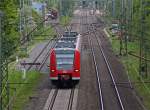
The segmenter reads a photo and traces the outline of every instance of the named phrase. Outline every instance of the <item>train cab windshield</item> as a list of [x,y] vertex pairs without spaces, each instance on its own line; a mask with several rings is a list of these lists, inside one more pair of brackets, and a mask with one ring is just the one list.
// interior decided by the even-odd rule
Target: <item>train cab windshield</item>
[[68,50],[62,49],[64,50],[56,50],[56,57],[57,61],[56,59],[57,65],[57,69],[60,70],[69,70],[73,68],[74,56],[74,50]]

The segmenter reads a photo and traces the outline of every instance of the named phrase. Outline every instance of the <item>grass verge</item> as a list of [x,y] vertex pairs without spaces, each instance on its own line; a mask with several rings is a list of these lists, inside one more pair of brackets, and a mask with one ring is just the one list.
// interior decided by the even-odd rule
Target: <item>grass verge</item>
[[67,16],[62,16],[60,19],[60,24],[63,26],[65,26],[69,25],[70,21],[71,21],[71,17]]
[[9,69],[9,75],[10,91],[10,100],[11,102],[10,107],[14,110],[21,110],[25,107],[23,106],[28,102],[30,95],[31,97],[34,93],[35,95],[35,91],[34,91],[40,81],[40,80],[43,75],[36,71],[33,71],[27,72],[26,77],[27,78],[23,79],[23,73],[21,71],[17,71],[14,69]]
[[[139,72],[139,59],[129,55],[127,56],[123,56],[121,57],[121,61],[126,69],[127,72],[129,76],[131,81],[136,82],[141,82],[139,83],[135,83],[134,86],[137,93],[141,98],[141,99],[143,103],[146,107],[146,108],[150,110],[150,83],[146,83],[144,82],[150,81],[150,76],[147,77],[147,78],[140,75],[139,76],[138,70]],[[116,36],[112,37],[111,32],[108,29],[107,31],[110,35],[111,37],[109,37],[110,41],[111,41],[113,50],[114,52],[119,54],[119,48],[118,48],[120,44],[120,42]],[[137,42],[135,41],[133,42],[128,42],[128,51],[134,51],[136,55],[139,51],[139,47]]]
[[22,46],[17,48],[17,49],[16,53],[15,53],[9,57],[9,62],[12,62],[16,60],[16,56],[20,57],[18,58],[23,58],[28,57],[30,52],[35,46],[36,45],[42,42],[47,41],[49,41],[47,40],[53,38],[56,34],[55,30],[51,27],[49,26],[47,27],[45,27],[40,29],[36,31],[30,39],[30,40],[27,45],[22,47]]

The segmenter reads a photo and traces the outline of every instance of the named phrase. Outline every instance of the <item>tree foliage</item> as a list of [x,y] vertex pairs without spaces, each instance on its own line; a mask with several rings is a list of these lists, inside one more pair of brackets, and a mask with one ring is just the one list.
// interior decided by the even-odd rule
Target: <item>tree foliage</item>
[[16,4],[17,2],[13,0],[6,0],[2,2],[1,2],[0,6],[0,10],[4,13],[4,18],[2,19],[3,25],[4,23],[3,30],[5,34],[4,33],[4,38],[3,42],[5,46],[6,44],[6,49],[7,53],[5,53],[9,56],[14,51],[18,44],[19,39],[18,30],[17,32],[18,28],[18,15],[17,8],[17,4]]
[[73,10],[73,6],[74,4],[72,0],[62,0],[61,7],[62,7],[61,10],[62,11],[62,15],[71,15]]
[[[144,39],[150,39],[150,20],[149,22],[150,16],[150,0],[115,0],[115,19],[126,19],[128,23],[129,27],[128,29],[131,29],[127,31],[131,32],[129,34],[132,36],[129,36],[135,39],[140,39],[138,38],[142,36],[140,34],[142,30],[144,33],[145,34],[141,37],[144,37]],[[122,3],[124,4],[122,7]],[[110,9],[110,13],[112,12]],[[111,3],[110,6],[112,6]],[[112,7],[109,8],[112,9]],[[144,27],[141,27],[142,26]]]
[[[7,46],[5,50],[8,52],[4,52],[9,56],[16,50],[20,43],[20,39],[19,26],[19,0],[4,0],[0,2],[0,12],[1,10],[4,14],[5,15],[3,21],[4,26],[3,30],[5,34],[4,37],[4,45],[6,45]],[[66,16],[71,15],[73,8],[73,1],[71,0],[60,0],[62,1],[58,0],[38,0],[35,2],[46,2],[48,3],[48,7],[57,9],[58,10],[62,13],[60,14]],[[38,14],[33,10],[32,13],[34,21],[37,23],[41,20]],[[28,6],[25,10],[25,17],[29,16],[28,15]],[[25,0],[25,4],[27,1]],[[60,9],[60,5],[62,6]],[[62,2],[62,4],[60,3]]]

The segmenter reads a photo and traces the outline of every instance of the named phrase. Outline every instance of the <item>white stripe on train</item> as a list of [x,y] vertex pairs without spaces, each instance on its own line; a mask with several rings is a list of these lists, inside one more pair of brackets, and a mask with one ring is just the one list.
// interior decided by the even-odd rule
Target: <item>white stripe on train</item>
[[[80,77],[72,77],[72,80],[80,80]],[[51,80],[58,80],[58,77],[50,77]]]

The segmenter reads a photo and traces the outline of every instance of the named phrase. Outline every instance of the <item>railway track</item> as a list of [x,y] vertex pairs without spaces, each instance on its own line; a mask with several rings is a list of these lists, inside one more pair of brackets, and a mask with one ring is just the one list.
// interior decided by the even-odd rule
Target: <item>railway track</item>
[[[34,59],[32,62],[33,63],[39,63],[40,62],[40,66],[38,66],[37,70],[40,71],[41,71],[44,66],[46,63],[45,63],[47,60],[49,56],[50,49],[54,47],[55,47],[57,40],[59,40],[62,35],[64,32],[63,28],[62,30],[61,27],[59,25],[55,25],[55,27],[53,24],[53,26],[56,32],[59,37],[54,39],[53,38],[48,41],[48,43],[46,43],[46,44]],[[27,65],[26,68],[27,71],[32,70],[30,69],[34,66],[32,65]],[[42,60],[41,61],[37,61],[40,59],[40,56]]]
[[[54,47],[54,46],[56,42],[59,38],[60,36],[61,38],[61,36],[63,32],[61,28],[59,27],[55,27],[55,29],[57,33],[59,37],[55,39],[54,41],[53,38],[48,41],[41,50],[42,51],[38,52],[38,55],[33,59],[35,60],[32,60],[33,65],[34,63],[38,63],[40,61],[38,61],[40,58],[40,56],[42,60],[41,62],[40,60],[41,64],[38,69],[40,71],[44,65],[44,64],[46,61],[48,57],[49,52],[52,47]],[[26,71],[32,70],[30,69],[34,66],[32,65],[26,65],[25,67]],[[24,64],[26,62],[25,60]],[[60,33],[59,31],[60,29]]]
[[[99,97],[100,102],[100,106],[101,106],[100,110],[105,110],[105,107],[104,104],[105,106],[104,97],[102,85],[102,82],[100,78],[101,76],[98,69],[98,65],[96,59],[96,54],[95,56],[96,52],[95,54],[94,49],[92,46],[93,45],[91,40],[93,40],[89,38],[89,40],[91,47],[92,54],[95,67],[97,77],[98,87],[99,95],[100,99]],[[119,110],[125,110],[122,102],[121,97],[119,93],[118,88],[116,84],[115,80],[113,76],[113,74],[110,67],[107,59],[106,58],[105,54],[103,52],[103,50],[101,51],[103,55],[103,57],[107,66],[107,68],[109,72],[109,74],[111,78],[112,82],[114,86],[111,87],[115,87],[114,88],[116,92],[116,96],[118,100],[120,108]]]
[[[99,43],[99,46],[101,50],[103,55],[105,58],[103,59],[107,60],[106,64],[110,67],[107,68],[110,70],[112,79],[112,80],[115,82],[111,84],[116,88],[114,89],[118,89],[115,91],[119,93],[116,95],[120,95],[119,94],[121,95],[121,93],[119,86],[117,83],[119,82],[115,81],[115,75],[111,70],[111,66],[110,65],[112,64],[110,63],[109,62],[109,57],[108,59],[105,53],[105,51],[102,46],[102,41],[99,39],[103,38],[101,39],[106,40],[104,37],[104,35],[101,31],[97,31],[95,26],[92,25],[92,27],[95,31],[94,32],[96,33],[94,33],[98,43]],[[137,109],[139,109],[139,108],[143,110],[147,110],[147,109],[143,104],[141,99],[140,101],[140,98],[136,95],[136,91],[132,88],[134,88],[130,80],[130,78],[128,74],[128,72],[126,72],[127,79],[127,83],[126,87],[132,90],[131,91],[131,92],[133,96],[134,96],[137,101],[138,105],[139,105],[141,106]],[[123,101],[126,101],[122,98],[121,100],[121,96],[120,96],[120,100],[118,96],[118,100],[120,101],[120,105],[122,101],[122,106],[121,107],[122,109],[120,110],[125,110],[126,108],[126,110],[129,108],[126,106],[126,102]],[[97,35],[101,35],[102,36],[97,36]],[[123,85],[122,86],[123,88]],[[120,90],[120,93],[119,92]]]
[[[77,102],[78,93],[78,89],[74,87],[75,88],[60,89],[59,88],[51,89],[48,97],[44,107],[43,110],[76,110]],[[75,25],[71,25],[74,23],[71,23],[68,27],[68,28],[66,26],[66,29],[68,29],[71,31],[74,30],[73,27]],[[47,58],[49,55],[50,54],[47,54]],[[55,46],[54,44],[53,48]],[[47,59],[46,56],[45,59]]]
[[[61,33],[58,33],[59,37],[54,40],[51,46],[48,50],[46,54],[43,56],[45,56],[42,61],[40,67],[39,65],[38,71],[41,71],[44,66],[46,63],[45,63],[47,60],[48,59],[50,50],[56,46],[57,42],[61,37],[64,32],[65,31],[61,30]],[[71,24],[69,25],[70,29],[71,29],[72,29],[72,25]],[[58,32],[57,30],[56,32]],[[72,30],[70,30],[70,31],[71,31]]]
[[[116,95],[118,105],[117,110],[125,110],[123,103],[121,99],[121,97],[119,93],[118,88],[116,84],[116,82],[113,75],[112,71],[106,56],[101,45],[102,45],[100,40],[97,36],[97,33],[94,31],[96,31],[92,23],[90,23],[87,27],[87,28],[89,31],[91,36],[89,36],[88,37],[88,41],[90,45],[92,54],[95,67],[97,82],[98,87],[98,91],[100,106],[100,110],[104,110],[108,108],[105,105],[106,101],[105,103],[105,96],[103,96],[107,94],[104,94],[103,90],[104,88],[104,84],[102,83],[105,83],[101,80],[103,80],[101,77],[101,73],[99,72],[99,68],[98,68],[99,66],[97,57],[96,53],[97,55],[97,52],[94,45],[96,45],[96,41],[97,42],[97,46],[99,49],[101,55],[99,56],[102,56],[105,66],[105,69],[106,67],[108,72],[104,74],[107,74],[107,78],[109,76],[114,86],[111,87],[113,88],[115,92],[115,97]],[[94,36],[95,40],[94,42],[93,39],[92,40],[91,35],[93,38]],[[87,23],[89,23],[88,19],[87,18]],[[89,16],[85,17],[88,18],[88,17]]]
[[[94,74],[95,80],[95,82],[97,78],[96,86],[97,85],[96,89],[97,89],[96,93],[98,97],[97,102],[95,99],[95,104],[93,105],[97,106],[96,110],[145,110],[141,102],[139,104],[139,100],[141,99],[136,99],[135,93],[132,93],[133,91],[131,84],[129,83],[125,85],[123,84],[118,86],[118,82],[128,82],[128,79],[124,73],[125,73],[124,68],[121,67],[123,67],[112,52],[111,46],[108,41],[108,39],[103,32],[104,25],[102,24],[98,24],[97,20],[94,15],[88,15],[88,10],[83,10],[84,13],[81,15],[84,17],[82,25],[83,24],[87,24],[81,27],[85,26],[83,31],[87,31],[87,34],[83,35],[82,38],[84,42],[82,44],[82,50],[85,52],[82,54],[87,55],[87,59],[85,55],[85,57],[83,61],[88,59],[90,60],[86,62],[90,62],[91,68],[89,69],[85,67],[83,71],[88,73],[89,72]],[[84,108],[82,103],[79,101],[82,104],[79,104],[80,108]],[[84,66],[88,66],[89,65],[84,65],[86,63],[83,63]],[[102,27],[96,27],[100,25]],[[85,11],[87,12],[85,16]],[[86,96],[81,96],[84,97]]]
[[43,109],[44,110],[76,110],[77,101],[78,89],[73,88],[71,89],[53,89],[51,90],[48,98]]

